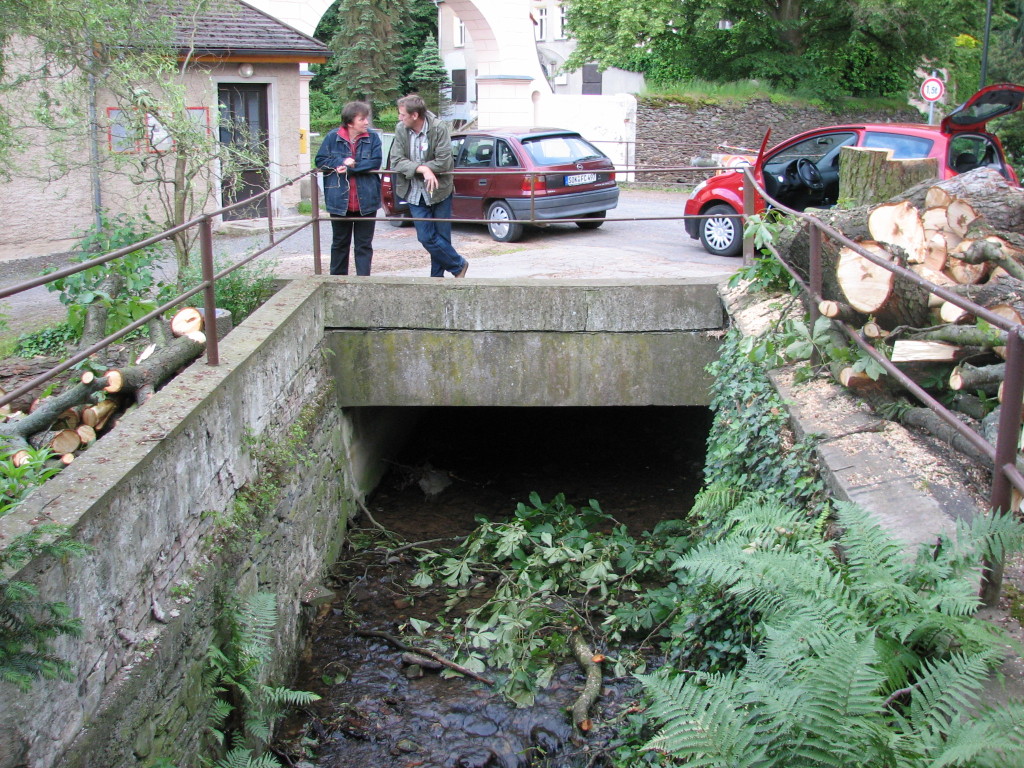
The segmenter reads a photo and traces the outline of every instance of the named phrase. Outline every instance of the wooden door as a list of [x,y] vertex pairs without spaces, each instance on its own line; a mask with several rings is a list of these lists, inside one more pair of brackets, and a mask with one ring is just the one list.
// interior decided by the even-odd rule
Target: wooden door
[[[267,84],[251,83],[224,83],[218,89],[220,141],[238,150],[241,158],[222,178],[222,199],[225,205],[242,200],[269,189],[269,155],[268,88]],[[230,220],[267,217],[268,197],[225,213],[224,220]]]

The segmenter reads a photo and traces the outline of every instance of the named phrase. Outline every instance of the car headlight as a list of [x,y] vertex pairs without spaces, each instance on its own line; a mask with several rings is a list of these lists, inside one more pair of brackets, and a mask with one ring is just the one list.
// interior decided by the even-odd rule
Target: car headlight
[[697,185],[690,193],[689,199],[693,199],[697,195],[707,186],[709,180],[704,180]]

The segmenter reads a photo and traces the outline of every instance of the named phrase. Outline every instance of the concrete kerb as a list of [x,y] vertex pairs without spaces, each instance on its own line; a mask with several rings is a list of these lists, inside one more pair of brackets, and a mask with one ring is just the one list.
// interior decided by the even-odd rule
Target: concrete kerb
[[[935,543],[939,535],[953,533],[957,518],[969,519],[981,511],[980,500],[963,486],[933,477],[925,478],[920,471],[921,463],[908,463],[907,454],[900,446],[912,445],[917,458],[930,468],[948,468],[948,477],[961,477],[959,465],[947,453],[939,454],[929,445],[917,439],[901,426],[878,418],[837,383],[818,381],[813,385],[826,390],[825,394],[811,399],[808,384],[793,384],[792,371],[776,370],[767,375],[786,404],[795,438],[815,437],[818,465],[828,489],[837,499],[857,504],[904,546],[912,558],[920,545]],[[751,296],[741,291],[722,289],[722,298],[734,323],[746,335],[761,335],[767,318],[777,317],[778,299]]]

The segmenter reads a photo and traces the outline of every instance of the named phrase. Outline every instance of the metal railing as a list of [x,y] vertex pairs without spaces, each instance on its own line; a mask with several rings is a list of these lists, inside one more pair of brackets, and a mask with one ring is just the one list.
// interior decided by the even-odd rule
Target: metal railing
[[[773,200],[755,178],[752,169],[745,167],[743,223],[755,214],[755,193],[777,210],[807,223],[809,236],[808,275],[806,281],[773,247],[768,249],[806,296],[812,326],[819,316],[823,279],[821,263],[823,239],[833,240],[874,264],[892,272],[897,279],[910,281],[1006,333],[1005,373],[996,441],[994,445],[957,417],[863,338],[857,330],[841,319],[832,318],[832,323],[865,353],[992,464],[992,480],[989,495],[990,506],[994,513],[1012,513],[1012,490],[1024,495],[1024,478],[1017,461],[1024,393],[1024,326],[1012,322],[963,297],[869,251],[817,218],[791,209]],[[980,595],[986,605],[994,605],[1001,591],[1002,563],[986,561],[983,567]],[[754,248],[752,235],[744,234],[744,264],[752,263]]]
[[[0,290],[0,299],[109,262],[193,228],[198,228],[202,281],[116,332],[108,336],[1,397],[0,406],[8,404],[199,293],[203,293],[208,365],[219,365],[214,289],[215,282],[278,246],[307,227],[312,227],[314,274],[322,274],[320,224],[332,218],[321,214],[316,168],[270,189],[200,216],[137,243]],[[1017,442],[1019,437],[1021,405],[1024,400],[1024,341],[1021,327],[900,266],[885,261],[814,217],[792,210],[774,201],[757,182],[749,168],[728,170],[745,173],[743,221],[754,215],[756,195],[771,202],[775,209],[807,221],[810,234],[808,281],[776,252],[772,252],[808,298],[812,323],[819,316],[818,305],[822,299],[821,249],[823,238],[834,239],[875,264],[894,272],[898,278],[911,281],[1007,332],[1006,375],[1003,390],[1003,404],[995,446],[965,424],[862,338],[856,330],[841,320],[832,319],[845,335],[993,464],[993,477],[989,500],[993,510],[1009,512],[1013,488],[1024,495],[1024,476],[1017,466]],[[267,217],[269,244],[218,272],[214,273],[213,222],[216,217],[267,198],[269,215],[273,194],[309,176],[312,216],[280,237],[275,237],[272,214]],[[1002,577],[1001,563],[986,563],[981,596],[989,605],[998,598]],[[616,167],[611,173],[648,174],[714,170],[700,166],[658,167]],[[530,219],[515,219],[515,223],[539,225],[595,221],[589,218],[536,219],[536,184],[531,185]],[[535,178],[551,174],[518,169],[505,171],[490,169],[456,169],[455,175],[529,175]],[[685,218],[681,213],[677,216],[608,217],[604,221],[673,221]],[[451,218],[431,221],[480,224],[508,223],[503,220]],[[753,240],[750,234],[744,236],[744,261],[749,264],[753,257]],[[373,221],[396,221],[394,217],[377,217]],[[382,169],[380,175],[394,172]]]

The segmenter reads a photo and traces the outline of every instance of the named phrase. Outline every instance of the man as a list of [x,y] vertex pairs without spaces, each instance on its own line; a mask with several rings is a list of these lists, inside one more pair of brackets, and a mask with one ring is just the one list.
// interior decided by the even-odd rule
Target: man
[[451,222],[430,220],[451,218],[454,184],[452,174],[454,164],[452,155],[450,134],[442,121],[427,110],[425,103],[419,95],[412,94],[398,100],[399,122],[396,126],[390,157],[390,165],[397,195],[407,200],[411,216],[418,220],[414,222],[418,239],[431,256],[431,277],[443,277],[446,270],[458,278],[466,277],[468,262],[453,247],[451,237]]

